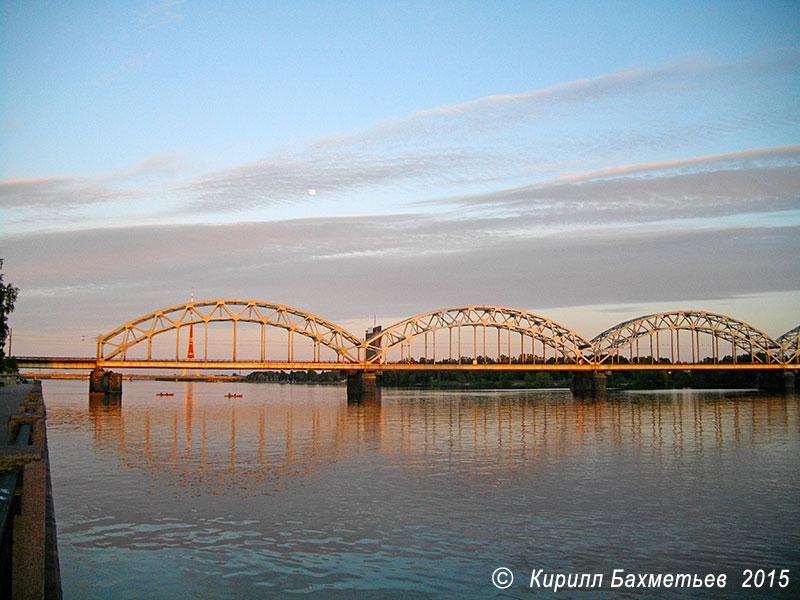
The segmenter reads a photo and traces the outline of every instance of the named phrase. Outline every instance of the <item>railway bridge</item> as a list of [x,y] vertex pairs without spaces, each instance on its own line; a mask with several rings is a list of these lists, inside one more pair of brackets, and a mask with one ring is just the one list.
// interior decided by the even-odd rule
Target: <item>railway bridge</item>
[[338,370],[348,375],[348,398],[354,400],[375,392],[375,374],[384,371],[461,371],[480,370],[567,371],[573,373],[573,392],[580,396],[598,396],[605,393],[605,374],[612,371],[698,369],[773,371],[784,377],[788,387],[793,389],[794,372],[800,368],[800,325],[774,339],[753,326],[728,316],[699,310],[680,310],[643,316],[625,321],[587,340],[564,325],[524,310],[492,305],[474,305],[438,310],[410,317],[385,328],[374,326],[361,338],[338,325],[306,311],[270,302],[235,299],[215,299],[179,304],[143,315],[98,336],[95,357],[16,357],[20,368],[91,370],[93,390],[115,389],[119,371],[134,369],[211,370]]

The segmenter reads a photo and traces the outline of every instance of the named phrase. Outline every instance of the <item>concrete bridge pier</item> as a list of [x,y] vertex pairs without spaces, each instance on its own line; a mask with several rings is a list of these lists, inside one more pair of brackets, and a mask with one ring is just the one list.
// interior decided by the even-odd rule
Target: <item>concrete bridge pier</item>
[[89,393],[117,394],[121,396],[122,390],[122,374],[104,370],[96,367],[90,374],[89,385]]
[[783,372],[784,380],[784,393],[790,394],[796,392],[796,372],[788,370]]
[[796,380],[795,371],[789,370],[783,371],[767,371],[759,373],[758,378],[758,389],[765,392],[781,394],[781,393],[790,394],[794,393],[796,389]]
[[355,371],[347,374],[347,399],[348,403],[356,403],[364,401],[380,400],[380,390],[376,384],[376,372],[367,372]]
[[574,397],[580,399],[602,400],[606,398],[606,375],[604,372],[592,371],[580,371],[572,373],[572,380],[570,388]]

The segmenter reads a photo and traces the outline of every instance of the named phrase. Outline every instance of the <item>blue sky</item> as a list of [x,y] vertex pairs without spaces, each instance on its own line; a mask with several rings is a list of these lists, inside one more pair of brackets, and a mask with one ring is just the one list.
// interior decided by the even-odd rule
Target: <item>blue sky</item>
[[[283,144],[347,131],[432,108],[459,104],[491,95],[523,93],[581,79],[693,60],[715,63],[734,63],[797,48],[799,9],[796,3],[690,2],[603,2],[393,3],[265,2],[207,3],[3,2],[3,137],[2,174],[6,179],[57,174],[94,175],[128,169],[156,155],[172,154],[216,168],[258,159]],[[751,148],[743,138],[738,149]]]
[[743,319],[776,336],[800,322],[798,244],[800,215],[800,6],[795,2],[228,2],[167,2],[0,2],[0,249],[7,279],[22,289],[12,321],[21,354],[58,342],[68,346],[154,309],[182,302],[193,286],[199,298],[234,297],[284,302],[358,329],[375,313],[387,324],[432,309],[481,302],[521,308],[559,320],[587,337],[627,317],[679,308],[715,310]]

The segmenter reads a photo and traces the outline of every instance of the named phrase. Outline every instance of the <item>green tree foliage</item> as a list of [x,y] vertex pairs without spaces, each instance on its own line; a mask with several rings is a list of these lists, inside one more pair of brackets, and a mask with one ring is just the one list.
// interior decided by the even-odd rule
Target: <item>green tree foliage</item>
[[317,372],[313,370],[305,371],[256,371],[252,372],[246,376],[246,381],[256,383],[286,382],[291,383],[318,384],[330,384],[342,382],[342,375],[336,372]]
[[[526,388],[570,388],[572,372],[523,371],[385,371],[377,376],[378,385],[382,387],[401,387],[439,389],[503,389]],[[608,374],[607,386],[609,390],[674,389],[689,388],[704,389],[758,388],[770,374],[758,371],[724,370],[694,371],[681,369],[678,364],[673,370],[615,371]],[[305,371],[258,371],[250,373],[245,379],[250,382],[268,382],[310,384],[342,384],[345,380],[345,373],[309,370]],[[744,363],[750,357],[740,356],[737,362]]]
[[18,289],[11,284],[4,284],[2,271],[3,259],[0,259],[0,366],[5,367],[5,345],[9,330],[7,318],[14,308],[18,293]]
[[[533,388],[570,387],[570,373],[563,373],[508,371],[385,371],[378,375],[378,384],[382,387],[417,387],[439,389],[462,389],[466,388],[485,389]],[[469,358],[465,363],[472,363]]]
[[5,366],[5,359],[6,339],[8,336],[8,316],[14,309],[14,304],[17,300],[17,295],[20,291],[9,283],[7,284],[3,283],[3,259],[0,257],[0,366],[2,371]]
[[[738,388],[745,389],[759,387],[759,379],[763,375],[757,371],[725,370],[682,370],[677,365],[674,370],[613,372],[608,376],[607,385],[609,389],[681,389],[685,388],[704,389],[725,389]],[[742,356],[738,362],[746,362]]]

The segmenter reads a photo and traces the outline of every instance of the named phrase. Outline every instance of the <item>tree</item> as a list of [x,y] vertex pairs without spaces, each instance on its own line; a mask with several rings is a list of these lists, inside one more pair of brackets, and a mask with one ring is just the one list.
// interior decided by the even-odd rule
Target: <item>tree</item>
[[0,258],[0,367],[4,366],[5,358],[5,345],[8,334],[7,316],[13,311],[19,289],[10,284],[4,284],[2,271],[3,259]]

